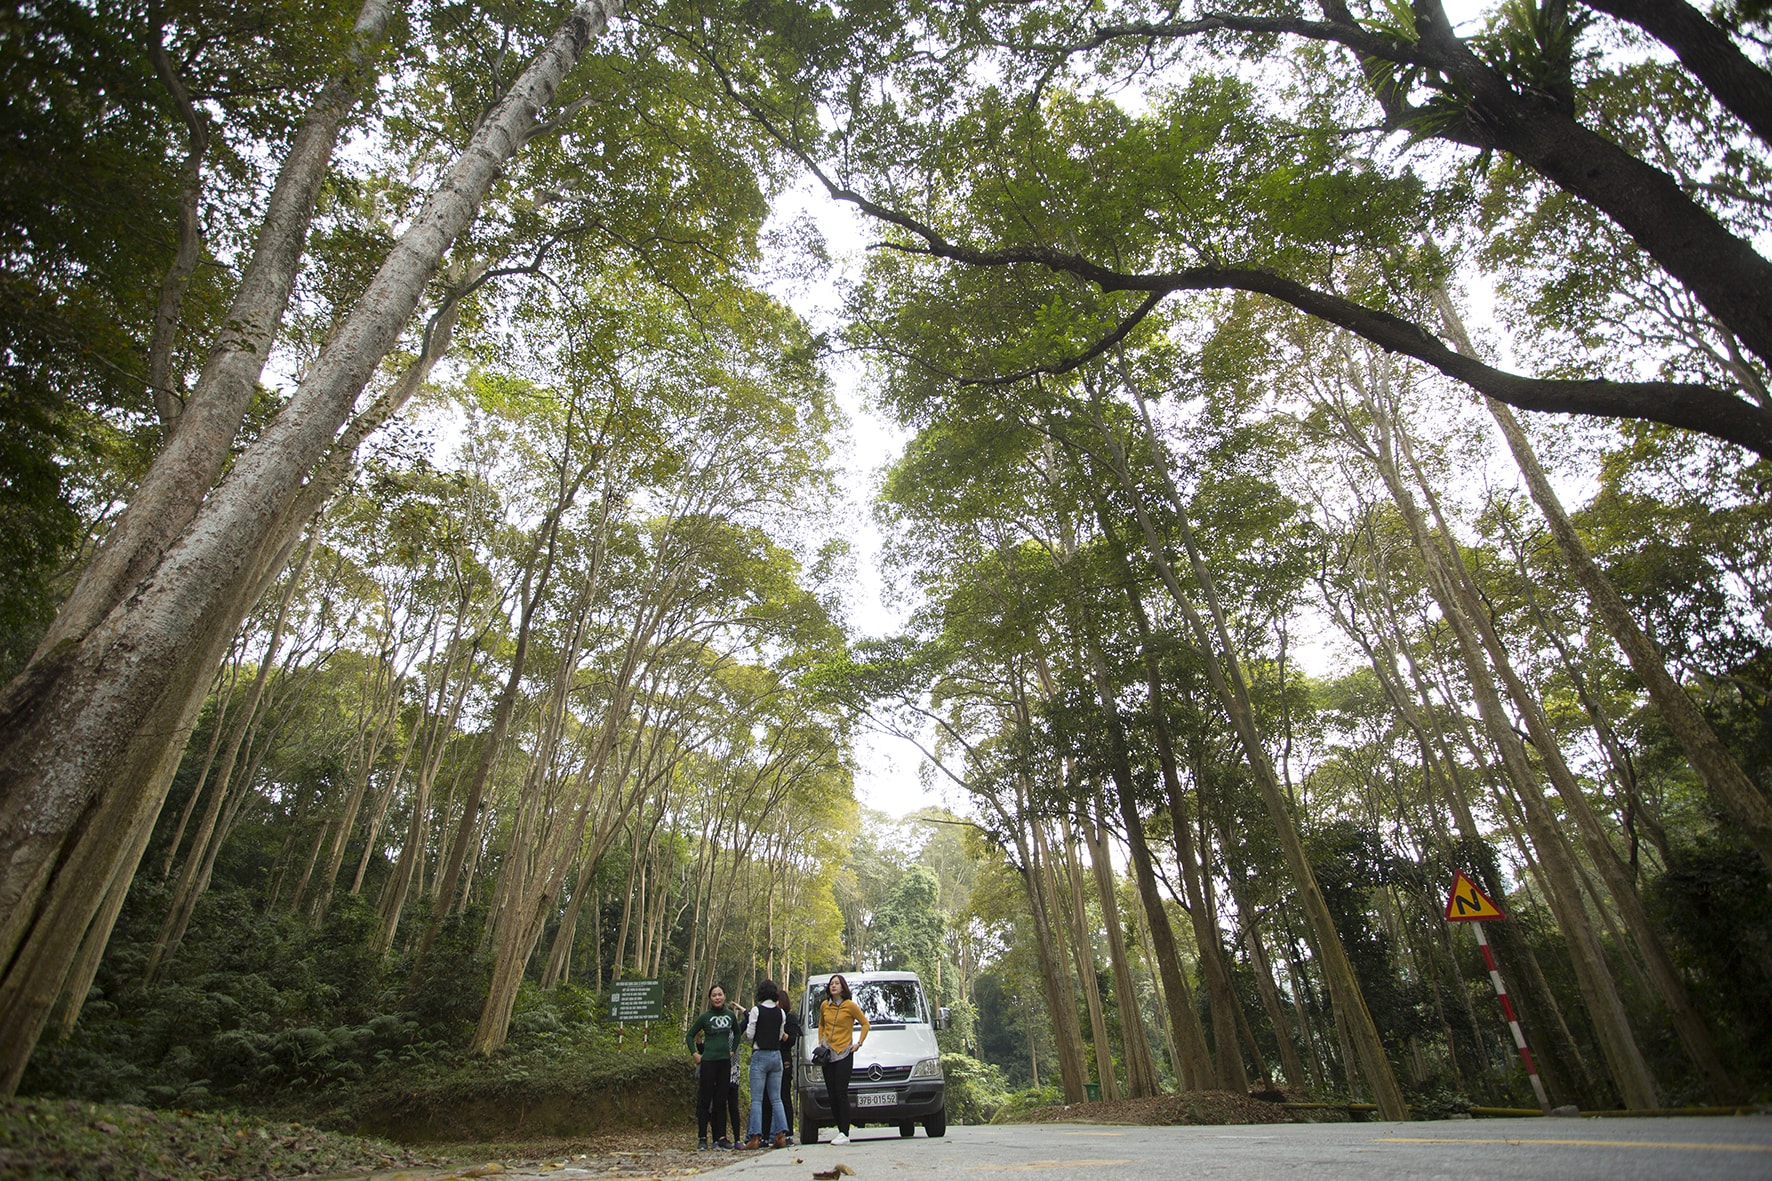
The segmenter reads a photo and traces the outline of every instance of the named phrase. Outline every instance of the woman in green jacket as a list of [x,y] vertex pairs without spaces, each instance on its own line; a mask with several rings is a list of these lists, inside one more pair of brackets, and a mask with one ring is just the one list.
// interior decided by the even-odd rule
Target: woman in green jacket
[[[716,1147],[729,1150],[733,1145],[727,1137],[725,1100],[733,1045],[738,1019],[726,1005],[726,995],[722,986],[715,984],[708,991],[709,1007],[686,1031],[686,1044],[698,1069],[697,1119],[698,1123],[698,1150],[706,1150],[709,1146],[708,1134],[712,1123]],[[704,1043],[698,1048],[696,1042],[699,1033]]]

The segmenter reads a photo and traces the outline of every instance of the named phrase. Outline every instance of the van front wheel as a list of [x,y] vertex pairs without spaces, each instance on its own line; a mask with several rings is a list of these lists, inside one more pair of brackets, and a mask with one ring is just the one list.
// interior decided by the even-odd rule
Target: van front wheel
[[904,1121],[899,1126],[901,1138],[910,1138],[914,1136],[916,1126],[914,1121]]
[[819,1136],[820,1126],[811,1120],[808,1115],[802,1114],[800,1122],[800,1142],[805,1145],[816,1144]]
[[932,1138],[944,1137],[947,1126],[947,1119],[945,1106],[924,1120],[924,1126],[928,1136]]

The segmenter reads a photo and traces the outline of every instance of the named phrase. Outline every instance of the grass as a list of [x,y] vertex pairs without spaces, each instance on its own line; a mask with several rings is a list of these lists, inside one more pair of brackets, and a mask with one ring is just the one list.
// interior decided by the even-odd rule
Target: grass
[[224,1181],[349,1172],[448,1163],[389,1142],[328,1132],[294,1123],[278,1123],[225,1112],[174,1112],[70,1100],[16,1099],[0,1101],[0,1179],[49,1178],[83,1181]]

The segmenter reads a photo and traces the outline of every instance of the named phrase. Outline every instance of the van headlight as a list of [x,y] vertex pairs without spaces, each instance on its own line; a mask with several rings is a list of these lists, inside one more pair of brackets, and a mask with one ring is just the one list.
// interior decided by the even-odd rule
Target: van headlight
[[910,1075],[910,1079],[941,1079],[943,1074],[939,1057],[930,1057],[918,1061],[913,1068]]
[[822,1086],[823,1080],[822,1072],[816,1064],[800,1064],[800,1075],[801,1085],[809,1088],[813,1087]]

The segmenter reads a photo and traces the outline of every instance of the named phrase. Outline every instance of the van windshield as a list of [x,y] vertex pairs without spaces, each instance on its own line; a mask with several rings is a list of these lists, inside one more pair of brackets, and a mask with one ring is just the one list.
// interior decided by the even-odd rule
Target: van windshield
[[[857,1004],[867,1016],[870,1023],[877,1025],[901,1025],[925,1022],[920,988],[916,980],[881,980],[857,982],[853,988]],[[817,985],[810,990],[810,999],[813,1013],[817,1011],[817,1006],[829,997],[826,985]]]

